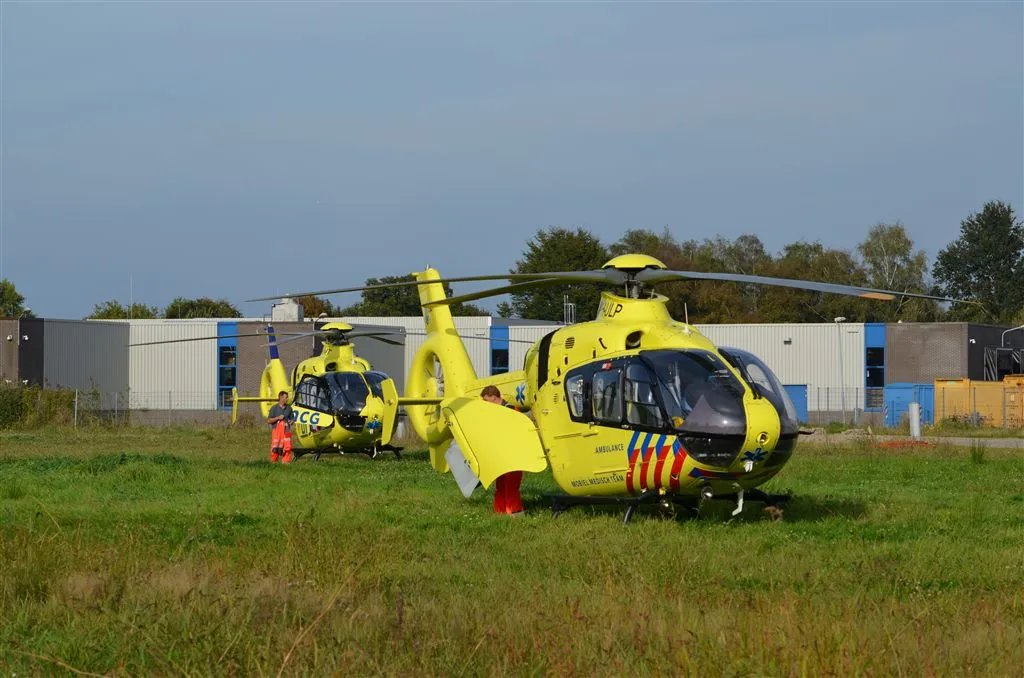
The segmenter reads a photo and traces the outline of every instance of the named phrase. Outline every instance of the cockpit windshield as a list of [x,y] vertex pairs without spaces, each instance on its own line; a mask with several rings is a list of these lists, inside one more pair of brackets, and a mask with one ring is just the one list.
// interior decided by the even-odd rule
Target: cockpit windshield
[[330,391],[332,405],[335,411],[359,413],[366,405],[366,399],[369,393],[366,383],[360,373],[350,372],[334,372],[323,376]]
[[640,352],[639,356],[655,376],[670,426],[677,430],[732,435],[745,434],[746,420],[743,402],[744,388],[724,363],[712,353],[701,350],[660,350]]
[[752,353],[740,349],[729,347],[720,347],[719,350],[734,367],[741,372],[757,394],[768,399],[776,409],[779,415],[782,435],[795,435],[799,429],[798,416],[795,406],[781,382],[774,373],[765,363]]

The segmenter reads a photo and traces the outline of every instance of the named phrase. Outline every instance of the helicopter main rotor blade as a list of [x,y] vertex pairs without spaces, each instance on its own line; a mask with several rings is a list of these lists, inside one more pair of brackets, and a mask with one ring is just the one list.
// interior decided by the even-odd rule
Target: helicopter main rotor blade
[[246,300],[246,302],[277,300],[284,297],[293,298],[312,295],[317,296],[378,289],[413,286],[432,283],[446,284],[456,282],[499,280],[537,280],[553,278],[559,278],[567,282],[607,282],[618,284],[626,279],[625,274],[614,269],[605,270],[529,273],[509,273],[497,275],[471,276],[443,278],[436,280],[420,281],[414,280],[374,285],[290,293]]
[[127,346],[138,346],[164,344],[197,341],[207,341],[228,338],[259,336],[264,337],[268,336],[266,332],[261,332],[257,333],[251,333],[233,334],[214,336],[167,340],[131,343]]
[[525,290],[554,285],[565,285],[566,281],[559,279],[543,279],[512,284],[462,295],[455,296],[423,304],[424,308],[431,308],[437,306],[446,306],[493,296],[514,293]]
[[317,336],[334,336],[346,341],[353,337],[365,337],[393,345],[401,346],[404,343],[385,338],[386,335],[396,335],[405,333],[393,332],[374,332],[362,333],[356,332],[340,334],[336,330],[332,331],[317,330],[315,331],[304,333],[282,340],[276,342],[280,345],[301,339]]
[[[459,337],[460,341],[474,340],[501,343],[514,343],[532,345],[537,343],[539,339],[532,340],[524,339],[513,339],[509,338],[495,339],[489,336],[460,336]],[[421,336],[425,337],[430,335],[425,332],[418,332],[410,331],[405,334],[412,336]],[[561,328],[563,325],[552,325],[552,331]]]
[[792,279],[740,274],[680,271],[649,269],[638,272],[635,279],[646,284],[653,284],[672,281],[687,280],[713,280],[787,287],[812,291],[847,295],[870,299],[890,301],[900,297],[920,298],[948,302],[961,302],[966,301],[944,297],[919,293],[903,292],[856,286]]
[[404,346],[404,342],[395,341],[376,334],[356,334],[354,335],[349,335],[345,338],[348,338],[353,336],[360,337],[365,337],[365,338],[396,346]]

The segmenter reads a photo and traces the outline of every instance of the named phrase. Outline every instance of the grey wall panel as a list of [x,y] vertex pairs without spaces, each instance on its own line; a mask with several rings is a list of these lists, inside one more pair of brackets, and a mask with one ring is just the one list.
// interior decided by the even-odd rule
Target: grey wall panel
[[[37,329],[25,329],[30,338],[25,344],[31,345],[32,352],[41,349],[42,372],[47,387],[98,391],[113,402],[113,394],[118,392],[120,400],[126,396],[129,386],[129,373],[128,352],[129,326],[120,322],[53,320],[38,321]],[[42,342],[32,340],[41,332]],[[21,362],[25,368],[25,345]]]

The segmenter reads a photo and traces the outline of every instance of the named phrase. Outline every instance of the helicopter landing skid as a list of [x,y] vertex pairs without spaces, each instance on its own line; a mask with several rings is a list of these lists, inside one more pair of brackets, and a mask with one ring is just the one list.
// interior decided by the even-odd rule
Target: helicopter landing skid
[[[381,446],[359,451],[368,455],[371,459],[375,459],[383,452],[389,451],[394,453],[396,459],[399,460],[401,459],[400,451],[404,448],[388,444],[388,445]],[[317,450],[312,453],[312,461],[319,461],[322,455],[326,453],[335,453],[343,456],[347,453],[343,450],[338,449],[336,450]]]
[[644,504],[661,503],[667,505],[673,503],[681,505],[690,510],[695,508],[677,498],[669,498],[655,490],[648,490],[634,497],[582,496],[545,494],[552,502],[552,517],[556,518],[560,514],[573,506],[582,505],[611,505],[626,506],[626,511],[622,525],[628,525],[637,506]]
[[404,448],[393,446],[388,444],[378,447],[372,448],[370,452],[371,458],[376,458],[381,452],[390,451],[394,453],[396,460],[401,460],[400,451]]
[[714,495],[713,500],[728,500],[737,502],[737,506],[731,515],[736,516],[742,512],[744,500],[748,500],[765,504],[765,509],[774,520],[781,520],[783,507],[792,499],[792,494],[770,494],[756,488],[751,488],[738,493]]

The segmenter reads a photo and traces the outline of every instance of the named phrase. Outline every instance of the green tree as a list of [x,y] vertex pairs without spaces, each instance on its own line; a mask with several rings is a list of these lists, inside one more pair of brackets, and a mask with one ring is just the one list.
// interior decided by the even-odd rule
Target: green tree
[[99,304],[95,304],[93,313],[86,318],[95,319],[154,319],[159,317],[159,309],[154,306],[149,306],[139,303],[133,303],[129,306],[124,305],[117,300],[109,300]]
[[170,319],[207,318],[237,318],[243,315],[225,299],[215,300],[205,297],[190,299],[179,297],[171,301],[164,311],[164,317]]
[[[569,229],[558,227],[552,227],[546,230],[538,230],[535,236],[528,241],[522,259],[517,261],[512,273],[531,273],[591,270],[598,269],[610,258],[608,250],[595,235],[583,228]],[[601,286],[589,283],[575,283],[539,288],[513,294],[511,303],[503,303],[498,306],[501,316],[560,321],[564,318],[563,297],[576,304],[577,318],[581,319],[594,316],[600,300]]]
[[304,295],[294,299],[303,309],[303,316],[307,318],[316,318],[323,314],[327,317],[339,317],[342,312],[328,300],[314,295]]
[[24,306],[25,299],[23,295],[19,294],[14,284],[5,277],[0,283],[0,317],[15,318],[28,318],[35,317],[31,310]]
[[[406,285],[408,286],[363,290],[361,301],[338,311],[336,316],[378,316],[385,317],[420,316],[422,314],[417,285]],[[450,305],[452,316],[473,316],[490,315],[487,311],[469,303],[458,303]],[[415,280],[414,276],[408,274],[404,276],[387,276],[380,278],[370,278],[365,281],[366,286],[390,284]],[[447,297],[453,296],[451,285],[444,285]]]
[[945,296],[975,301],[977,304],[953,304],[949,318],[966,321],[981,321],[1009,324],[1020,318],[1024,301],[1024,225],[1015,216],[1011,206],[998,201],[990,201],[985,204],[980,212],[971,215],[961,222],[961,236],[939,253],[933,271],[938,290]]
[[[900,223],[890,224],[879,223],[872,227],[866,237],[857,247],[866,276],[867,286],[900,292],[927,293],[929,286],[926,279],[929,267],[926,254],[922,249],[914,250],[914,243]],[[893,322],[897,320],[916,321],[930,321],[939,318],[939,309],[937,303],[929,300],[910,298],[900,298],[892,302],[879,302],[873,305],[873,315],[880,321]]]
[[[677,241],[666,228],[660,235],[648,230],[631,230],[609,248],[612,254],[641,253],[656,257],[670,269],[700,272],[721,272],[760,275],[771,275],[773,261],[756,235],[742,235],[732,242],[720,236],[713,239]],[[712,281],[683,281],[659,284],[655,290],[669,299],[667,306],[670,314],[679,321],[688,318],[691,323],[725,323],[758,322],[758,303],[764,292],[764,286]]]
[[[877,320],[878,306],[882,302],[865,300],[851,296],[817,292],[767,285],[760,301],[760,322],[772,323],[833,322],[835,317],[844,317],[851,322],[864,322]],[[774,268],[774,277],[849,285],[866,286],[868,274],[849,251],[826,248],[819,242],[797,241],[786,246],[776,261]]]

